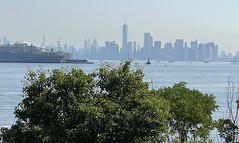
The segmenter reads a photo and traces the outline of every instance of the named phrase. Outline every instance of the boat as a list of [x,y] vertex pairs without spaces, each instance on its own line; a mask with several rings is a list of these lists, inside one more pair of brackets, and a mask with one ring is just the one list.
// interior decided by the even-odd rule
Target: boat
[[0,48],[0,62],[19,63],[59,63],[63,62],[66,58],[67,57],[67,53],[61,52],[62,51],[54,52],[53,50],[49,51],[47,51],[43,48],[32,44],[30,44],[24,41],[20,41],[22,42],[17,42],[12,45],[8,44],[9,45],[1,45]]
[[73,49],[71,53],[69,58],[68,56],[64,61],[64,63],[68,63],[79,64],[93,64],[93,62],[89,62],[88,60],[84,59],[78,59],[74,58],[73,53]]
[[202,62],[207,63],[208,63],[212,60],[209,59],[206,59]]
[[147,61],[148,62],[144,63],[148,65],[151,64],[149,57]]
[[233,64],[239,64],[239,61],[230,61],[232,65]]
[[168,63],[174,63],[174,61],[173,60],[169,60]]
[[87,60],[73,59],[67,59],[66,58],[65,63],[69,63],[82,64],[93,64],[93,62],[90,62]]

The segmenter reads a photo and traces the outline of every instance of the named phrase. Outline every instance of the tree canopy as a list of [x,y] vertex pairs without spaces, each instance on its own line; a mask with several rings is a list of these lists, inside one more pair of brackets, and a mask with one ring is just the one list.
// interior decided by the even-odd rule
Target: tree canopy
[[76,143],[80,142],[89,143],[112,143],[110,142],[121,143],[156,142],[169,142],[174,140],[169,138],[169,133],[175,138],[179,137],[181,143],[187,142],[188,135],[193,136],[195,140],[197,137],[206,138],[211,130],[214,126],[211,115],[216,110],[215,97],[211,95],[204,94],[196,90],[192,90],[186,87],[186,83],[182,82],[176,84],[172,87],[166,87],[159,90],[153,89],[149,89],[149,84],[143,80],[144,76],[142,68],[138,66],[131,68],[131,61],[124,61],[118,66],[114,67],[107,63],[103,64],[100,68],[91,73],[87,74],[81,69],[76,67],[55,69],[51,71],[46,71],[42,69],[35,71],[29,70],[26,76],[22,93],[23,99],[15,109],[16,123],[9,128],[2,128],[3,137],[6,142],[17,143],[24,143],[28,142],[35,143],[48,143],[52,142],[65,143]]
[[195,141],[197,137],[204,139],[208,137],[209,133],[215,126],[214,127],[214,122],[212,118],[212,113],[216,110],[218,106],[216,104],[215,97],[211,95],[205,94],[202,93],[197,90],[192,90],[186,87],[186,83],[185,82],[181,82],[177,84],[176,84],[172,87],[168,87],[163,89],[159,92],[161,97],[165,98],[166,100],[170,102],[171,111],[169,112],[173,115],[169,122],[170,124],[170,133],[175,135],[175,137],[178,133],[180,140],[180,142],[183,143],[187,141],[187,138],[191,136],[194,140]]
[[98,142],[123,142],[128,143],[148,141],[157,138],[163,138],[163,134],[168,130],[168,120],[171,116],[168,102],[148,89],[148,83],[143,81],[144,74],[139,66],[135,70],[131,70],[131,61],[124,61],[117,67],[113,67],[108,64],[103,65],[97,70],[89,74],[84,73],[82,69],[75,68],[65,69],[62,68],[47,72],[41,69],[37,71],[29,71],[26,77],[23,90],[23,100],[19,104],[15,110],[15,115],[17,119],[16,123],[9,129],[6,128],[2,129],[4,140],[13,143],[19,143],[30,142],[34,143],[61,142],[70,142],[68,143],[81,142],[89,143]]

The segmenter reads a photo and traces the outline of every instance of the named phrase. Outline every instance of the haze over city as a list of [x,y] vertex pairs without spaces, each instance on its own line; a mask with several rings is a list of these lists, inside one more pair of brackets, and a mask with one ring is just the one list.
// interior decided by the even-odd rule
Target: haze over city
[[45,41],[46,45],[57,45],[57,41],[60,36],[61,42],[70,44],[80,48],[82,47],[86,38],[96,38],[99,45],[104,45],[104,41],[115,41],[122,48],[122,26],[126,20],[129,27],[129,33],[128,37],[129,41],[136,41],[139,45],[143,45],[145,31],[151,33],[155,40],[159,40],[163,43],[169,42],[173,42],[177,39],[183,39],[188,42],[195,40],[203,42],[208,42],[212,41],[218,44],[218,51],[237,52],[239,48],[238,44],[239,30],[239,21],[238,17],[239,11],[238,7],[239,1],[235,0],[226,1],[224,0],[202,0],[198,1],[186,0],[139,0],[123,0],[119,1],[105,0],[72,0],[68,1],[64,0],[43,0],[39,1],[23,0],[10,0],[6,1],[2,1],[0,7],[0,15],[1,19],[0,30],[0,37],[6,36],[12,42],[24,40],[39,45],[42,43],[42,35],[45,34]]

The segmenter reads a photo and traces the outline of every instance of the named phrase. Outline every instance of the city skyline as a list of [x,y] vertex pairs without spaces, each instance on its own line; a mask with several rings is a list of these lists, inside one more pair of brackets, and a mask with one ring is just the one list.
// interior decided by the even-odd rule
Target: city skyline
[[[238,61],[238,53],[234,56],[229,53],[222,52],[218,59],[218,45],[213,42],[209,42],[203,43],[196,40],[190,42],[190,46],[184,39],[176,39],[174,43],[166,42],[162,47],[162,42],[159,40],[154,40],[150,33],[144,33],[144,37],[143,46],[137,45],[137,41],[128,41],[128,26],[126,21],[122,28],[122,48],[120,48],[118,44],[114,41],[105,41],[105,45],[101,46],[97,44],[97,41],[94,37],[92,42],[90,38],[88,39],[86,38],[84,42],[84,47],[80,49],[76,49],[73,45],[69,45],[66,43],[63,45],[61,45],[61,39],[59,38],[56,46],[52,45],[45,45],[45,36],[42,37],[42,42],[41,46],[48,51],[57,51],[64,52],[69,55],[72,59],[79,58],[84,58],[94,60],[120,60],[128,58],[136,60],[145,60],[146,58],[155,60],[160,61],[160,60],[167,61],[202,61],[207,62],[212,61],[210,62],[221,61]],[[12,45],[8,39],[4,36],[3,41],[1,46],[6,48]],[[14,45],[18,44],[17,41]],[[33,43],[27,43],[30,45]]]
[[80,48],[83,47],[85,38],[96,38],[99,45],[104,45],[104,41],[115,41],[122,48],[122,25],[126,19],[129,26],[128,35],[128,41],[136,41],[140,46],[144,45],[144,33],[151,33],[155,40],[159,40],[163,43],[169,42],[173,43],[175,39],[183,39],[188,42],[195,40],[206,42],[213,41],[219,45],[219,51],[225,51],[235,53],[239,50],[237,37],[239,37],[239,31],[237,15],[239,12],[237,8],[239,1],[233,0],[227,2],[220,0],[203,1],[193,2],[188,0],[176,1],[171,0],[165,1],[148,0],[136,1],[137,0],[128,1],[124,0],[118,1],[103,0],[99,2],[95,0],[83,1],[70,0],[72,1],[58,0],[47,1],[45,0],[39,1],[21,0],[23,1],[12,0],[1,2],[0,11],[1,22],[0,31],[0,37],[6,36],[11,41],[19,41],[24,40],[36,44],[41,45],[42,41],[42,35],[45,35],[45,45],[57,44],[58,38],[61,38],[62,43],[68,43]]
[[[76,50],[73,46],[68,47],[66,43],[62,48],[60,45],[56,46],[51,45],[46,47],[49,50],[58,51],[62,51],[70,53],[72,58],[83,58],[97,60],[101,59],[102,60],[120,60],[129,58],[135,60],[140,60],[151,59],[159,61],[161,60],[166,61],[200,61],[209,62],[209,61],[213,62],[218,61],[218,45],[213,42],[209,42],[205,43],[200,42],[200,43],[196,40],[190,42],[190,47],[188,43],[182,39],[176,39],[174,43],[166,43],[162,47],[162,42],[158,40],[154,40],[150,33],[144,33],[144,37],[143,46],[137,45],[137,41],[128,41],[128,26],[126,21],[122,28],[122,48],[120,48],[118,44],[114,41],[105,41],[105,45],[101,46],[97,45],[97,40],[94,38],[92,42],[91,39],[85,39],[84,43],[84,47],[80,50]],[[220,56],[224,59],[229,60],[233,59],[224,52],[222,56]],[[43,46],[45,40],[43,35]],[[232,58],[238,59],[238,56]],[[6,47],[9,44],[5,43],[5,44]],[[60,44],[60,38],[58,42]]]

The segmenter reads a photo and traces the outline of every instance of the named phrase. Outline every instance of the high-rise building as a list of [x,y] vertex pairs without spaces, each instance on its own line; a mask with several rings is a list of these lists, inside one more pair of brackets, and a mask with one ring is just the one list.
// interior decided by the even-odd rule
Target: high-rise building
[[97,49],[98,47],[96,38],[93,38],[93,39],[90,52],[92,53],[96,53],[97,51]]
[[88,44],[87,39],[85,39],[84,44],[84,49],[87,49],[88,48]]
[[7,40],[6,36],[5,35],[3,38],[3,45],[6,46],[7,45],[11,43]]
[[218,51],[218,47],[215,43],[211,42],[207,42],[209,43],[206,43],[206,53],[208,60],[213,61],[217,61]]
[[111,41],[107,41],[105,42],[104,55],[108,55],[105,57],[104,58],[108,60],[109,59],[117,59],[119,55],[119,46],[114,42],[116,41],[113,41],[109,42]]
[[154,41],[154,47],[152,52],[153,54],[153,58],[159,60],[160,59],[161,51],[161,41]]
[[204,60],[208,60],[208,58],[206,52],[206,44],[202,43],[200,43],[199,46],[199,60],[203,61]]
[[195,49],[198,48],[198,43],[196,39],[195,41],[191,41],[191,48]]
[[183,60],[183,55],[184,41],[183,39],[176,39],[175,43],[174,44],[174,56],[175,60],[179,61],[182,60]]
[[183,57],[182,57],[184,61],[190,60],[189,59],[189,47],[187,46],[187,42],[185,42],[183,50]]
[[172,43],[166,43],[165,42],[164,47],[162,50],[162,54],[163,58],[162,56],[163,60],[168,60],[169,61],[173,60],[173,48]]
[[97,48],[97,42],[96,38],[93,38],[92,47]]
[[133,53],[136,53],[137,52],[137,48],[136,41],[134,41],[133,44]]
[[91,40],[92,39],[88,38],[88,46],[87,46],[89,50],[91,47]]
[[123,29],[122,42],[122,49],[123,53],[127,48],[128,40],[128,24],[127,26],[126,21],[124,25],[123,24]]
[[150,34],[151,33],[144,33],[144,48],[149,49],[151,49],[153,46],[153,39]]
[[198,43],[196,39],[195,41],[191,41],[191,46],[189,50],[189,60],[196,61],[194,60],[198,60],[199,56],[198,49]]
[[153,43],[153,39],[151,35],[149,34],[151,33],[144,33],[144,51],[147,57],[150,58],[151,58],[152,54]]
[[43,37],[42,42],[41,46],[44,47],[45,47],[45,36],[43,35],[42,39]]

